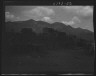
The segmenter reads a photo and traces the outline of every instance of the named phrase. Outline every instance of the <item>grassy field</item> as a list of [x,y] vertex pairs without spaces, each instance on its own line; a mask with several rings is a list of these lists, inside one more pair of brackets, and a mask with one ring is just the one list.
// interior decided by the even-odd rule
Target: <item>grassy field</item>
[[18,73],[29,73],[27,74],[32,73],[30,74],[35,73],[93,73],[94,71],[94,58],[92,57],[86,56],[83,54],[83,50],[68,50],[64,49],[66,50],[50,50],[46,52],[49,52],[45,55],[44,53],[38,53],[40,54],[35,53],[31,55],[32,54],[26,55],[10,56],[9,58],[7,57],[3,57],[6,55],[2,54],[2,72],[3,74]]

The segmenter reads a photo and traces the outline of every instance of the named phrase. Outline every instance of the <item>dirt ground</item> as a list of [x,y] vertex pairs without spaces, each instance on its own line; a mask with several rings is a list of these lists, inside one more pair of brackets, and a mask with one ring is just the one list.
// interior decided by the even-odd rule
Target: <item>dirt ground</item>
[[30,74],[35,73],[49,73],[47,72],[52,73],[50,72],[55,73],[93,73],[94,71],[94,58],[92,57],[87,56],[83,55],[82,50],[59,50],[55,51],[50,50],[49,49],[48,54],[44,55],[43,54],[39,55],[41,54],[35,54],[34,52],[34,55],[25,55],[13,56],[8,59],[6,58],[5,60],[3,55],[2,57],[2,74],[9,74],[11,73],[14,74],[12,73],[16,74],[20,73],[24,74],[25,73],[29,74],[30,72]]

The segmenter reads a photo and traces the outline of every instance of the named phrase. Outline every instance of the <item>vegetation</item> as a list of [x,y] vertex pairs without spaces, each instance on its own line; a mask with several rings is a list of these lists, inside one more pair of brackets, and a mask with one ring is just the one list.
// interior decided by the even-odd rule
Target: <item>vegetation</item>
[[51,28],[43,28],[43,32],[38,34],[33,31],[32,28],[24,28],[20,31],[22,32],[17,33],[19,32],[13,32],[15,31],[8,32],[6,33],[6,37],[4,41],[5,41],[6,44],[4,45],[6,45],[4,49],[4,53],[5,52],[8,54],[12,55],[25,54],[29,54],[33,52],[33,51],[37,52],[41,52],[45,50],[42,49],[48,50],[49,49],[53,50],[62,49],[73,49],[78,47],[82,47],[85,51],[83,51],[89,55],[94,55],[94,50],[92,49],[94,49],[91,42],[88,41],[84,39],[81,39],[77,37],[74,35],[68,35],[64,32],[60,32]]

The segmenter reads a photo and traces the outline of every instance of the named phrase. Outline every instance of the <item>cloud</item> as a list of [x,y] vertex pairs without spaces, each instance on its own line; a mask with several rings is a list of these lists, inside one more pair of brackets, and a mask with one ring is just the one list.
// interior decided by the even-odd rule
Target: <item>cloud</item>
[[53,22],[53,20],[49,17],[44,17],[40,20],[47,22]]
[[72,21],[74,21],[76,23],[80,23],[81,22],[80,19],[76,16],[75,15],[72,19]]
[[63,23],[67,25],[73,25],[81,22],[79,18],[75,16],[69,21],[60,21]]
[[5,12],[5,17],[6,19],[10,19],[14,18],[14,15],[9,12]]
[[37,6],[39,7],[35,7],[35,8],[28,11],[24,11],[24,14],[28,17],[39,17],[37,16],[41,17],[40,16],[42,17],[51,15],[55,14],[54,10],[50,8],[41,6]]
[[19,21],[20,19],[20,17],[17,17],[9,12],[5,12],[5,21]]
[[74,21],[63,21],[61,22],[67,25],[71,25],[75,24]]
[[92,8],[89,6],[85,6],[84,8],[83,6],[81,10],[78,10],[76,11],[77,13],[82,15],[85,16],[93,15],[93,8]]
[[76,13],[77,15],[86,16],[93,15],[93,8],[90,6],[59,6],[65,10],[67,10],[67,11]]
[[83,7],[81,6],[61,6],[64,8],[68,10],[77,10]]

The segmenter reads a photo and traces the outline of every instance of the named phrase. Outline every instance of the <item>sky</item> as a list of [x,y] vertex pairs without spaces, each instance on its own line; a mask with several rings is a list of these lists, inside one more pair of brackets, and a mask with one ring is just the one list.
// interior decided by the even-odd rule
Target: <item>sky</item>
[[79,28],[87,29],[91,31],[93,31],[93,6],[6,6],[5,9],[5,21],[22,21],[30,19],[33,19],[37,21],[39,20],[44,21],[50,23],[59,22],[63,23],[67,25],[69,25],[75,28],[81,27]]

